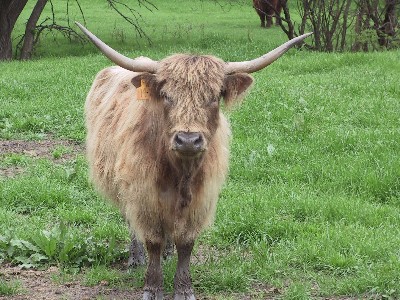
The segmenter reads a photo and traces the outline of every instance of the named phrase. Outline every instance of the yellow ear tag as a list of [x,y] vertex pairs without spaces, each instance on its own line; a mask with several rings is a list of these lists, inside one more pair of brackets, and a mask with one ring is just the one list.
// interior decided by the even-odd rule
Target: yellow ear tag
[[142,78],[141,80],[141,85],[136,91],[136,96],[137,100],[149,100],[150,98],[150,92],[144,80]]

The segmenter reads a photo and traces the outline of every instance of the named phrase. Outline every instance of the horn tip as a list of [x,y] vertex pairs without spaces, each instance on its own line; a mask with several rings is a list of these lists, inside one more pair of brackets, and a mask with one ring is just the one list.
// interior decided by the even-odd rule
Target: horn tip
[[306,33],[299,36],[289,41],[289,42],[292,41],[293,41],[293,44],[291,46],[293,45],[301,42],[305,39],[313,34],[313,32],[308,32],[310,33]]

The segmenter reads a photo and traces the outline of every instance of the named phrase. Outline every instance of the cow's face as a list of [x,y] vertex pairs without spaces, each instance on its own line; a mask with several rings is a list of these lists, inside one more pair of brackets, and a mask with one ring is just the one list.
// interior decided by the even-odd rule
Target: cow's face
[[208,145],[219,125],[219,116],[220,102],[222,98],[229,107],[251,84],[253,80],[249,74],[243,74],[225,75],[224,62],[214,57],[206,56],[174,55],[160,62],[160,70],[155,74],[143,73],[135,77],[131,82],[139,88],[143,79],[150,90],[151,101],[156,101],[158,106],[162,106],[164,142],[173,154],[182,159],[189,159],[199,157],[208,149]]

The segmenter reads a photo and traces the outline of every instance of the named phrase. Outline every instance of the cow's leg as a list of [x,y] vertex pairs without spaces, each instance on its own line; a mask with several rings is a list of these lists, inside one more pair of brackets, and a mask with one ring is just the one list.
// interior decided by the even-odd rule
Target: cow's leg
[[280,26],[281,24],[281,20],[280,16],[277,15],[276,17],[275,26]]
[[265,27],[265,14],[260,12],[259,11],[259,15],[261,23],[261,27]]
[[145,265],[145,251],[142,242],[141,242],[136,238],[135,234],[132,234],[132,238],[129,251],[128,267],[133,268],[134,268],[138,266]]
[[272,26],[273,18],[271,14],[266,14],[266,22],[267,20],[266,25],[266,27],[269,28]]
[[143,300],[163,300],[163,278],[161,264],[161,252],[163,247],[162,243],[153,242],[149,241],[146,241],[146,247],[148,255],[149,261],[147,269],[145,276],[145,283],[144,287]]
[[265,13],[259,9],[257,5],[252,6],[255,8],[256,12],[258,15],[260,19],[261,23],[261,27],[265,27]]
[[279,3],[278,3],[276,15],[275,14],[276,18],[276,23],[275,21],[276,26],[280,26],[281,24],[281,16],[280,18],[281,14],[282,8]]
[[[146,257],[144,247],[142,242],[138,240],[134,234],[133,233],[129,251],[128,266],[130,268],[136,268],[136,267],[145,265],[146,261]],[[167,240],[166,246],[164,250],[163,255],[164,260],[165,260],[173,256],[174,250],[174,244],[171,240]]]
[[178,255],[178,259],[177,268],[175,275],[174,282],[174,300],[195,300],[192,285],[190,271],[189,269],[190,265],[190,261],[191,253],[193,248],[194,242],[183,243],[185,244],[176,243],[176,247]]

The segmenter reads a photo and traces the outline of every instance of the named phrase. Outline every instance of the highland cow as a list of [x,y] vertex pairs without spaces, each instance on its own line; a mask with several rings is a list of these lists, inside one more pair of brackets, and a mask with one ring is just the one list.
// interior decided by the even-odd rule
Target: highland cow
[[261,23],[261,27],[264,27],[269,28],[272,26],[273,22],[273,17],[275,17],[276,21],[276,25],[279,25],[281,21],[280,19],[280,15],[282,8],[280,1],[282,0],[253,0],[253,6],[259,16]]
[[[97,75],[86,100],[87,152],[91,178],[97,188],[117,205],[128,222],[135,235],[144,245],[147,251],[148,259],[143,296],[144,300],[163,299],[163,278],[161,264],[161,255],[168,239],[175,244],[178,260],[174,281],[174,300],[195,300],[189,268],[190,257],[195,240],[201,231],[213,221],[218,195],[227,175],[229,152],[230,130],[227,119],[220,110],[220,101],[231,107],[251,86],[253,79],[249,74],[266,67],[294,45],[309,35],[304,35],[288,42],[267,54],[252,61],[227,63],[213,56],[176,54],[157,62],[145,57],[130,59],[110,48],[79,24],[81,29],[104,54],[119,66],[105,69]],[[139,254],[134,250],[142,244],[134,239],[133,255]]]

